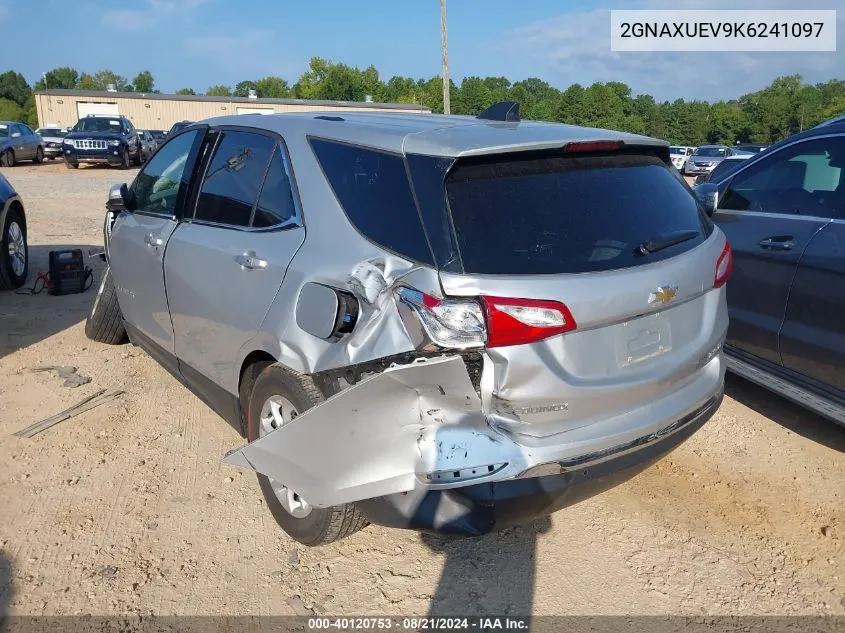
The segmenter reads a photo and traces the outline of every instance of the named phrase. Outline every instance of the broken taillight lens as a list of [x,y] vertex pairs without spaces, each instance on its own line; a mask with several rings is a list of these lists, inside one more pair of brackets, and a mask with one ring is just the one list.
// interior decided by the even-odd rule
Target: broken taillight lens
[[719,288],[727,282],[732,272],[732,249],[727,241],[717,261],[714,278],[714,288]]
[[531,343],[576,329],[576,323],[569,309],[563,304],[556,301],[480,296],[481,306],[476,300],[462,299],[439,299],[411,288],[401,287],[396,292],[399,300],[413,309],[430,340],[440,347],[462,349],[486,346],[499,347]]
[[437,345],[445,348],[464,349],[484,346],[486,341],[486,331],[484,315],[479,304],[472,300],[438,299],[420,291],[401,286],[396,292],[398,299],[413,310],[430,340]]
[[567,306],[557,301],[528,299],[519,299],[489,296],[481,296],[486,311],[488,330],[487,347],[499,347],[531,343],[576,329],[577,325]]

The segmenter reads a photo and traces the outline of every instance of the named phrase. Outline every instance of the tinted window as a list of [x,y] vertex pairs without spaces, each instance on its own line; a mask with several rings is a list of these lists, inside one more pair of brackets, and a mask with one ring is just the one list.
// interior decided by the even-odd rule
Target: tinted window
[[161,148],[140,172],[132,186],[135,195],[137,211],[161,214],[175,215],[177,199],[181,187],[186,186],[191,173],[186,168],[192,147],[199,131],[193,131],[175,137]]
[[432,258],[410,188],[403,160],[400,156],[319,139],[311,139],[311,145],[334,192],[352,224],[365,236],[374,242],[394,252],[419,262],[432,263]]
[[237,131],[223,131],[208,167],[196,207],[195,219],[217,223],[238,226],[249,226],[251,214],[259,194],[269,160],[274,147],[274,141],[268,137],[252,133]]
[[295,214],[295,209],[290,175],[280,149],[277,147],[273,154],[268,172],[264,182],[254,214],[252,226],[262,228],[278,225],[292,218]]
[[720,209],[743,211],[757,211],[773,213],[817,215],[825,217],[838,217],[838,208],[845,204],[845,184],[842,178],[842,169],[845,165],[845,137],[832,137],[805,141],[770,155],[745,169],[734,178],[719,204]]
[[111,132],[120,133],[122,126],[120,118],[102,117],[92,117],[81,118],[72,130],[76,132]]
[[[615,269],[650,263],[680,254],[700,244],[712,229],[691,192],[672,169],[654,156],[617,155],[603,156],[536,158],[499,158],[462,166],[460,160],[445,183],[465,272],[481,274],[532,274],[577,273]],[[644,256],[638,247],[646,241],[668,241],[670,236],[687,236],[685,241]]]
[[725,160],[716,165],[705,181],[710,182],[718,182],[743,165],[745,158],[740,160]]
[[32,129],[29,126],[22,124],[21,125],[22,130],[25,135],[33,135],[34,133]]
[[693,155],[703,157],[724,157],[729,154],[727,148],[717,147],[704,147],[696,149]]
[[53,137],[63,137],[67,135],[67,131],[59,128],[42,128],[36,131],[36,132],[42,136]]

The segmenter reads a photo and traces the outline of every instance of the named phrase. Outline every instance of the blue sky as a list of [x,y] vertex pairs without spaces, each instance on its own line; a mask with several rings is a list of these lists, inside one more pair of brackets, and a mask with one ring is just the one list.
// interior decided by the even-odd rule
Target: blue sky
[[[310,57],[319,56],[357,66],[376,65],[384,79],[396,74],[427,78],[440,73],[439,0],[294,1],[286,0],[134,0],[123,2],[100,0],[0,0],[0,25],[6,53],[0,59],[0,71],[13,67],[34,84],[42,72],[63,64],[91,72],[107,67],[131,79],[139,70],[150,69],[163,93],[187,86],[203,92],[212,84],[230,84],[275,73],[293,83],[306,67]],[[845,7],[839,10],[837,53],[611,53],[609,42],[609,8],[837,8],[841,0],[608,0],[601,2],[587,0],[448,0],[450,69],[454,80],[470,75],[504,75],[513,81],[535,75],[562,89],[574,82],[624,81],[637,93],[650,93],[659,99],[690,98],[718,99],[735,97],[768,84],[777,75],[798,72],[811,82],[845,77]]]

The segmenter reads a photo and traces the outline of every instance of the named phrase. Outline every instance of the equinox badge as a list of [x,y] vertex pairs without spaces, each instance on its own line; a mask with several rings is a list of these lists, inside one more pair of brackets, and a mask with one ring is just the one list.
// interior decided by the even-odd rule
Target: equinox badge
[[678,286],[661,286],[655,291],[650,293],[648,300],[648,304],[658,303],[665,304],[671,301],[678,293]]

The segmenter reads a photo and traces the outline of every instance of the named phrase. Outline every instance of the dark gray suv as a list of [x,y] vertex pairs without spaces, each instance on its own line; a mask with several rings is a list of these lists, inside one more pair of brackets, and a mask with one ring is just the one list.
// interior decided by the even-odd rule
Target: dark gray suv
[[232,116],[197,123],[170,137],[130,184],[112,188],[106,225],[107,272],[85,329],[97,341],[118,342],[128,335],[248,438],[249,444],[228,453],[227,462],[256,471],[273,514],[289,534],[306,545],[329,542],[370,523],[472,535],[541,517],[631,477],[696,431],[718,408],[723,392],[722,344],[728,324],[724,285],[731,271],[731,249],[671,163],[666,142],[623,133],[518,120],[516,104],[502,104],[477,118],[379,113]]

